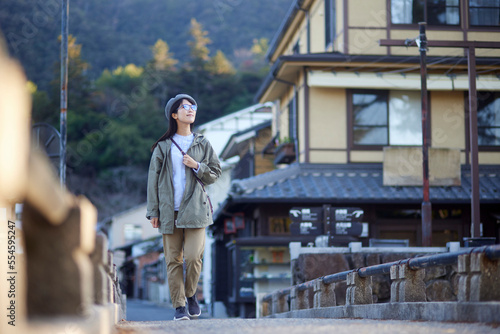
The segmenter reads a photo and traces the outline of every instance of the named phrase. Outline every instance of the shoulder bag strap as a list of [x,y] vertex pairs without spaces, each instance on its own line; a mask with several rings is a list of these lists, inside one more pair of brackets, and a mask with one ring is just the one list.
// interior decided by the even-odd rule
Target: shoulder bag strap
[[[191,169],[195,178],[200,185],[207,196],[211,211],[212,215],[213,213],[213,209],[211,201],[209,196],[205,189],[203,181],[197,176],[195,171],[192,169]],[[183,156],[186,155],[186,154],[176,142],[173,138],[170,138],[172,142],[179,150]]]

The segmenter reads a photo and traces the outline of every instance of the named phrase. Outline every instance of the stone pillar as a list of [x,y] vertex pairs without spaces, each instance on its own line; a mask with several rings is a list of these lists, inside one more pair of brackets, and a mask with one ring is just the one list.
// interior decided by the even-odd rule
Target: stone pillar
[[411,270],[407,264],[402,264],[400,265],[395,265],[391,267],[391,279],[394,280],[391,286],[391,302],[421,302],[426,301],[426,288],[424,280],[425,276],[425,269],[417,270]]
[[288,299],[290,295],[288,290],[284,290],[286,291],[278,291],[273,293],[272,296],[271,314],[274,314],[287,312],[291,309],[289,309]]
[[329,307],[333,306],[337,306],[336,301],[335,290],[336,284],[334,283],[329,284],[325,284],[322,279],[317,279],[313,282],[314,286],[314,303],[313,308]]
[[474,302],[485,301],[500,301],[500,261],[496,260],[491,260],[483,253],[472,253],[470,256],[470,270],[472,275],[470,279],[470,301]]
[[113,254],[112,252],[108,250],[107,256],[108,260],[107,262],[107,266],[105,267],[107,275],[106,274],[107,281],[106,298],[108,303],[115,303],[114,280],[114,274],[113,267],[114,269],[113,258]]
[[267,295],[263,297],[261,301],[261,312],[260,316],[265,317],[271,315],[272,307],[272,295]]
[[33,206],[28,202],[24,204],[23,217],[23,228],[25,240],[27,263],[27,311],[30,318],[62,315],[75,316],[81,316],[89,313],[94,297],[94,283],[92,265],[89,255],[93,252],[95,244],[95,227],[97,214],[95,209],[89,201],[84,198],[79,198],[76,205],[71,208],[67,217],[63,222],[57,225],[51,223]]
[[96,237],[96,247],[91,255],[91,259],[93,264],[94,272],[94,300],[95,304],[99,305],[103,305],[108,303],[107,296],[107,275],[105,267],[108,263],[108,243],[107,239],[105,235],[99,232]]
[[373,304],[372,286],[372,278],[371,276],[364,278],[359,276],[357,272],[350,272],[347,276],[346,305],[350,305]]
[[310,302],[309,304],[311,288],[313,287],[301,288],[299,290],[298,286],[292,286],[290,292],[290,307],[291,311],[303,309],[308,309],[310,308],[310,304]]
[[470,301],[471,274],[470,261],[470,254],[462,254],[464,255],[459,255],[458,260],[458,301],[461,302],[465,302]]
[[398,265],[392,265],[390,269],[390,277],[392,281],[391,286],[391,300],[390,298],[391,303],[400,302],[400,297],[399,295],[400,287],[402,280],[400,277],[399,273],[399,269]]

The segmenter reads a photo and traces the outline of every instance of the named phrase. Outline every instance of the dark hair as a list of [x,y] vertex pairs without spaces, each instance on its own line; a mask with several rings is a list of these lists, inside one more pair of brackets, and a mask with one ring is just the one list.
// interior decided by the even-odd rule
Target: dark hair
[[[169,126],[166,132],[152,145],[151,150],[153,152],[155,148],[159,142],[170,138],[174,136],[177,131],[177,124],[176,120],[172,117],[172,114],[176,113],[180,106],[183,100],[184,99],[179,99],[181,100],[177,101],[173,104],[169,114],[168,122]],[[192,104],[196,104],[196,102],[195,101],[188,98],[183,98],[187,100]],[[192,122],[190,125],[191,133],[193,130],[194,126]]]

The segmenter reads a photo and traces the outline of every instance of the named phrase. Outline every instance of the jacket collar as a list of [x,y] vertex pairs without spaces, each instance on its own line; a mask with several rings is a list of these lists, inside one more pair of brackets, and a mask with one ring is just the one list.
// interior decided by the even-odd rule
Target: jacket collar
[[[194,132],[194,137],[193,142],[191,146],[192,147],[201,143],[204,137],[204,135],[200,133],[196,132]],[[169,138],[165,140],[166,144],[166,153],[168,154],[171,148],[172,140]]]

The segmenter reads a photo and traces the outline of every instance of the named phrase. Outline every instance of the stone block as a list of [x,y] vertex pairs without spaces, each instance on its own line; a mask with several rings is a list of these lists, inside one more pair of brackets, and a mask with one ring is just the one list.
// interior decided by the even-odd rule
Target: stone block
[[470,254],[463,254],[458,257],[458,301],[463,302],[470,301],[470,287],[472,274],[470,268]]
[[376,265],[381,264],[381,259],[380,254],[376,253],[370,253],[366,255],[366,266],[372,266]]
[[23,227],[25,240],[27,261],[27,309],[29,317],[68,315],[80,316],[86,313],[94,298],[94,282],[92,264],[89,256],[93,249],[95,234],[95,222],[90,219],[94,214],[83,211],[90,210],[88,205],[77,205],[71,208],[68,217],[59,225],[52,225],[37,209],[28,202],[24,204],[23,215]]
[[111,276],[113,275],[113,265],[114,265],[113,261],[113,257],[114,255],[112,251],[108,250],[108,258],[106,268],[107,273]]
[[280,313],[287,312],[290,310],[289,304],[289,300],[290,296],[289,292],[277,291],[272,294],[272,298],[271,313],[274,314]]
[[264,300],[261,303],[261,316],[264,317],[269,316],[271,313],[270,301]]
[[384,253],[386,254],[381,254],[381,263],[385,263],[394,262],[400,260],[409,258],[413,256],[415,254],[409,253]]
[[94,303],[98,305],[102,305],[106,303],[106,299],[107,279],[106,280],[107,274],[105,269],[108,259],[108,244],[106,236],[101,233],[96,234],[96,246],[90,257],[92,261],[94,272]]
[[385,302],[390,300],[391,294],[391,281],[389,276],[385,275],[378,275],[372,277],[372,291],[374,296],[374,302]]
[[312,304],[310,302],[311,297],[313,292],[312,290],[312,286],[308,288],[304,289],[300,288],[297,286],[292,286],[290,292],[290,309],[291,311],[311,308]]
[[347,279],[346,281],[347,285],[346,298],[346,305],[351,305],[372,304],[373,302],[372,290],[371,286],[372,282],[372,278],[371,276],[364,278],[360,277],[357,272],[352,272],[347,275]]
[[500,261],[496,260],[491,260],[483,253],[472,253],[470,256],[470,268],[472,275],[470,285],[470,301],[500,301]]
[[399,270],[398,265],[392,265],[390,269],[390,277],[392,281],[391,286],[391,303],[395,303],[400,301],[400,297],[399,294],[401,282],[402,281],[399,274]]
[[340,281],[342,282],[335,283],[335,288],[334,286],[335,292],[335,294],[336,302],[338,306],[345,305],[346,299],[347,290],[347,286],[346,281]]
[[365,255],[362,253],[353,253],[352,256],[352,260],[354,268],[355,269],[361,268],[365,267]]
[[447,271],[445,266],[436,266],[432,267],[429,267],[425,269],[425,277],[424,281],[429,281],[444,277],[447,275]]
[[424,282],[425,270],[411,270],[406,263],[399,265],[395,265],[391,267],[391,278],[393,281],[391,287],[391,302],[419,302],[426,301],[426,287]]
[[415,302],[426,301],[426,289],[424,281],[425,273],[425,269],[417,270],[411,270],[407,264],[397,266],[399,267],[399,276],[401,280],[399,295],[401,302]]
[[457,296],[457,300],[458,300],[459,286],[459,276],[457,272],[453,272],[451,276],[450,274],[449,281],[451,285],[452,291],[455,296]]
[[114,290],[113,286],[114,286],[113,282],[110,276],[108,275],[106,275],[106,288],[105,292],[106,300],[107,303],[114,303]]
[[447,280],[442,279],[438,279],[429,282],[426,286],[426,295],[427,301],[432,302],[454,301],[458,300],[456,296],[453,292],[452,284]]
[[325,284],[322,279],[317,279],[313,282],[314,284],[314,300],[313,307],[315,308],[328,307],[337,306],[336,302],[335,289],[336,284],[334,283],[329,284]]
[[296,262],[295,266],[292,266],[293,270],[293,283],[298,284],[303,283],[317,278],[336,273],[349,270],[349,265],[344,255],[342,254],[300,254]]

